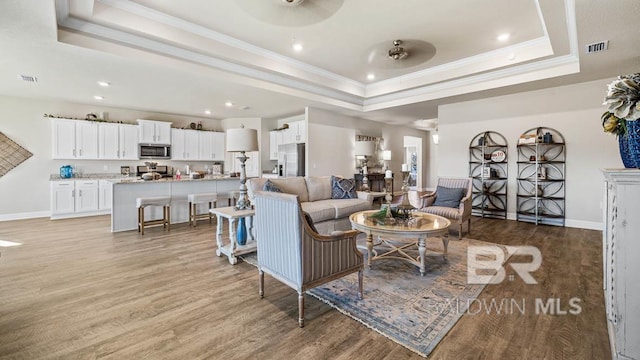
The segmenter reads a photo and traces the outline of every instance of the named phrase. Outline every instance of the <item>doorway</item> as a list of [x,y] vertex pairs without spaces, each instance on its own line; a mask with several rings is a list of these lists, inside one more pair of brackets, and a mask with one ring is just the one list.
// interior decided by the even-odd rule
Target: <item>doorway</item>
[[410,136],[404,136],[403,143],[404,141],[404,158],[403,163],[409,165],[409,191],[415,191],[423,188],[423,178],[422,163],[423,159],[422,152],[422,138]]

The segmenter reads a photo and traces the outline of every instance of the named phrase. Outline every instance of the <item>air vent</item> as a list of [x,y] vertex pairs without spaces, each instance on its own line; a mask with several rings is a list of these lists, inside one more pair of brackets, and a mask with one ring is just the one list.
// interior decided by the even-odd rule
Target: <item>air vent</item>
[[604,51],[608,49],[608,40],[604,41],[598,42],[597,43],[587,44],[585,48],[586,53],[593,53],[600,52]]
[[19,75],[19,76],[23,81],[28,82],[36,82],[38,81],[37,77],[33,76],[25,75]]

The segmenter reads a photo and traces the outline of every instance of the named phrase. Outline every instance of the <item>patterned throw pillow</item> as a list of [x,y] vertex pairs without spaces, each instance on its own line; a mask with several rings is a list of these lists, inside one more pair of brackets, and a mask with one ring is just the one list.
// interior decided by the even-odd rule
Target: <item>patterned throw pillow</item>
[[332,176],[331,179],[332,195],[332,199],[350,199],[357,198],[356,189],[356,182],[354,178],[348,179]]
[[280,188],[274,183],[269,179],[264,183],[262,190],[264,191],[281,193],[282,192]]

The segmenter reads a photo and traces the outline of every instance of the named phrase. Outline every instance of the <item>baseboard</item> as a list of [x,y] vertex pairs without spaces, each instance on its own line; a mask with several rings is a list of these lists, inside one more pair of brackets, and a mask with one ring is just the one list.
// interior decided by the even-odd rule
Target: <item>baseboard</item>
[[[586,229],[603,231],[603,222],[595,222],[579,220],[571,219],[565,219],[565,225],[566,227]],[[517,213],[507,213],[507,220],[517,220]]]
[[51,220],[65,219],[72,218],[85,217],[102,215],[106,215],[111,214],[111,210],[102,210],[94,212],[76,213],[63,214],[51,215]]
[[7,221],[27,219],[47,217],[51,216],[50,215],[50,211],[40,211],[36,212],[27,212],[23,213],[5,214],[0,215],[0,221]]

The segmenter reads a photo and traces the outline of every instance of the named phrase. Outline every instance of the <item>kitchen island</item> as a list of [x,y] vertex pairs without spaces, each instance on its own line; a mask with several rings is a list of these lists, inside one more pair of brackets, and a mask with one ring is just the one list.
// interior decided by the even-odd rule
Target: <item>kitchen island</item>
[[[164,179],[147,181],[135,179],[120,180],[112,184],[111,232],[115,232],[133,230],[137,230],[137,218],[136,197],[147,197],[168,196],[172,198],[171,213],[171,223],[188,222],[188,203],[187,194],[209,193],[216,192],[220,201],[226,201],[228,192],[239,189],[240,183],[238,177],[208,176],[202,179]],[[145,211],[145,219],[156,219],[162,217],[162,208],[155,208]],[[217,204],[223,207],[228,204]]]

